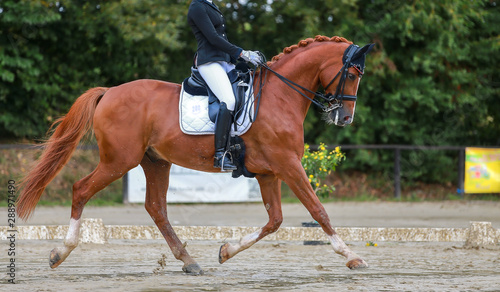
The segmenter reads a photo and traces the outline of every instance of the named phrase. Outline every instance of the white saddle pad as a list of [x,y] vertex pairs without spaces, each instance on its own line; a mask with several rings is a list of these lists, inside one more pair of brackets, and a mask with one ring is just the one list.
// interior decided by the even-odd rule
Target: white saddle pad
[[[213,134],[215,130],[215,124],[210,120],[208,110],[208,96],[191,95],[184,91],[184,86],[183,84],[180,95],[179,110],[180,127],[183,133],[190,135],[202,135]],[[252,125],[250,115],[253,119],[254,109],[254,102],[253,89],[245,91],[245,103],[243,107],[243,112],[237,120],[237,129],[235,132],[234,127],[231,127],[231,135],[233,136],[237,135],[240,136],[248,131]]]

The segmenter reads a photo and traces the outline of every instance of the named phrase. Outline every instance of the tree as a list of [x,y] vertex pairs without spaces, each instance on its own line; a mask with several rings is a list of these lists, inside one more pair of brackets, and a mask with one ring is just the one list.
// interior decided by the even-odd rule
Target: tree
[[[1,137],[10,136],[30,136],[40,133],[46,126],[38,124],[56,111],[52,106],[51,95],[58,90],[56,85],[39,81],[47,68],[43,66],[44,53],[38,42],[48,42],[55,37],[51,31],[42,30],[46,25],[60,20],[61,16],[57,11],[57,7],[48,7],[34,1],[3,1],[0,7],[0,22],[2,33],[0,39],[0,77],[2,81],[0,85],[0,133]],[[37,92],[36,101],[31,103],[34,99],[33,92]]]
[[174,77],[179,80],[178,70],[170,70],[169,62],[176,62],[176,56],[166,55],[167,51],[180,51],[186,44],[179,40],[179,27],[184,25],[185,16],[180,11],[187,11],[185,3],[179,4],[174,0],[169,6],[162,1],[69,1],[53,2],[25,1],[5,1],[1,3],[0,24],[2,31],[0,58],[2,84],[0,84],[0,134],[3,139],[19,137],[41,138],[52,121],[67,111],[77,96],[90,87],[99,86],[112,86],[140,78],[165,78]]
[[[399,144],[422,145],[498,145],[500,141],[500,91],[499,87],[500,39],[500,14],[495,2],[462,0],[424,1],[364,0],[351,1],[336,0],[214,0],[227,18],[228,35],[231,42],[245,49],[263,51],[268,58],[302,39],[317,35],[342,36],[360,45],[373,42],[377,45],[367,59],[367,68],[359,89],[356,116],[352,126],[341,129],[324,125],[318,110],[310,109],[305,125],[305,138],[309,144]],[[76,97],[88,88],[96,86],[112,86],[139,78],[152,78],[180,82],[188,75],[197,44],[185,19],[190,1],[169,0],[49,1],[5,0],[0,3],[0,79],[0,134],[2,138],[41,138],[52,120],[66,112]],[[433,181],[454,180],[454,173],[447,177],[440,174],[456,166],[456,153],[404,152],[405,177]],[[344,166],[366,169],[381,170],[392,163],[392,153],[361,151],[349,157]]]

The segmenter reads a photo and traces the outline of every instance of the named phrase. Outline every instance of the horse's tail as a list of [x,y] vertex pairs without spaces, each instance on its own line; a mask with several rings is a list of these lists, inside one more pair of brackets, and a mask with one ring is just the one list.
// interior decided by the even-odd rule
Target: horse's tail
[[60,171],[69,160],[85,133],[92,127],[93,118],[98,102],[109,88],[98,87],[90,89],[79,97],[72,106],[67,114],[54,122],[50,129],[57,125],[53,133],[50,137],[43,145],[45,148],[40,158],[36,164],[22,181],[20,185],[21,192],[17,200],[17,214],[24,220],[28,219],[34,210],[45,188]]

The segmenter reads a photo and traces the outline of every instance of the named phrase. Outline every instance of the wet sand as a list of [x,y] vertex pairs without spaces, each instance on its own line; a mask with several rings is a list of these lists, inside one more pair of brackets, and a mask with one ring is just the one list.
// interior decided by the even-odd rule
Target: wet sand
[[61,242],[53,241],[26,241],[19,244],[17,282],[15,286],[0,285],[1,291],[231,291],[500,291],[500,249],[496,247],[491,249],[462,249],[455,244],[445,243],[381,243],[376,247],[356,243],[351,247],[371,265],[367,270],[352,271],[345,267],[343,258],[335,254],[330,245],[306,246],[296,242],[262,242],[239,254],[221,266],[216,259],[221,242],[188,242],[188,250],[206,272],[201,276],[188,276],[181,271],[182,263],[174,259],[164,242],[157,240],[146,240],[120,241],[116,240],[104,245],[92,244],[81,244],[61,266],[51,271],[48,265],[48,252]]
[[[350,242],[352,249],[366,260],[371,267],[364,270],[352,271],[345,267],[345,260],[334,252],[330,245],[306,246],[299,242],[285,242],[263,241],[237,255],[221,266],[218,262],[218,250],[223,241],[189,241],[187,249],[205,271],[204,276],[188,276],[181,271],[182,263],[174,258],[164,240],[111,240],[106,244],[80,244],[59,268],[52,270],[48,264],[48,254],[54,247],[62,245],[62,240],[21,240],[16,242],[16,285],[0,284],[0,291],[258,291],[500,291],[500,246],[478,249],[462,249],[463,243],[415,243],[377,242],[377,247],[365,246],[365,242]],[[469,221],[491,221],[494,228],[500,228],[500,202],[462,202],[397,203],[389,202],[370,202],[366,203],[346,202],[324,204],[334,226],[353,227],[469,227]],[[262,204],[236,204],[184,205],[168,206],[171,222],[176,225],[262,226],[267,222],[267,214]],[[141,204],[114,207],[86,207],[84,217],[90,218],[103,218],[105,225],[154,225]],[[70,207],[39,207],[32,219],[22,225],[68,225]],[[298,226],[312,219],[301,204],[285,204],[283,208],[284,220],[283,226]],[[3,267],[8,260],[6,251],[8,243],[4,241],[4,252],[0,253],[0,261]],[[6,283],[7,275],[2,271],[0,283]],[[7,218],[6,210],[1,209],[0,218]]]

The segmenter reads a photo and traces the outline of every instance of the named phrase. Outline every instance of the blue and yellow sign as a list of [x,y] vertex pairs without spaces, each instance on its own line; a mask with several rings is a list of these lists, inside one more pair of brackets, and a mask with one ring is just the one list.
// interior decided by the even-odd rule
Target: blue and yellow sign
[[466,147],[465,175],[464,189],[465,193],[500,193],[500,148],[474,148]]

